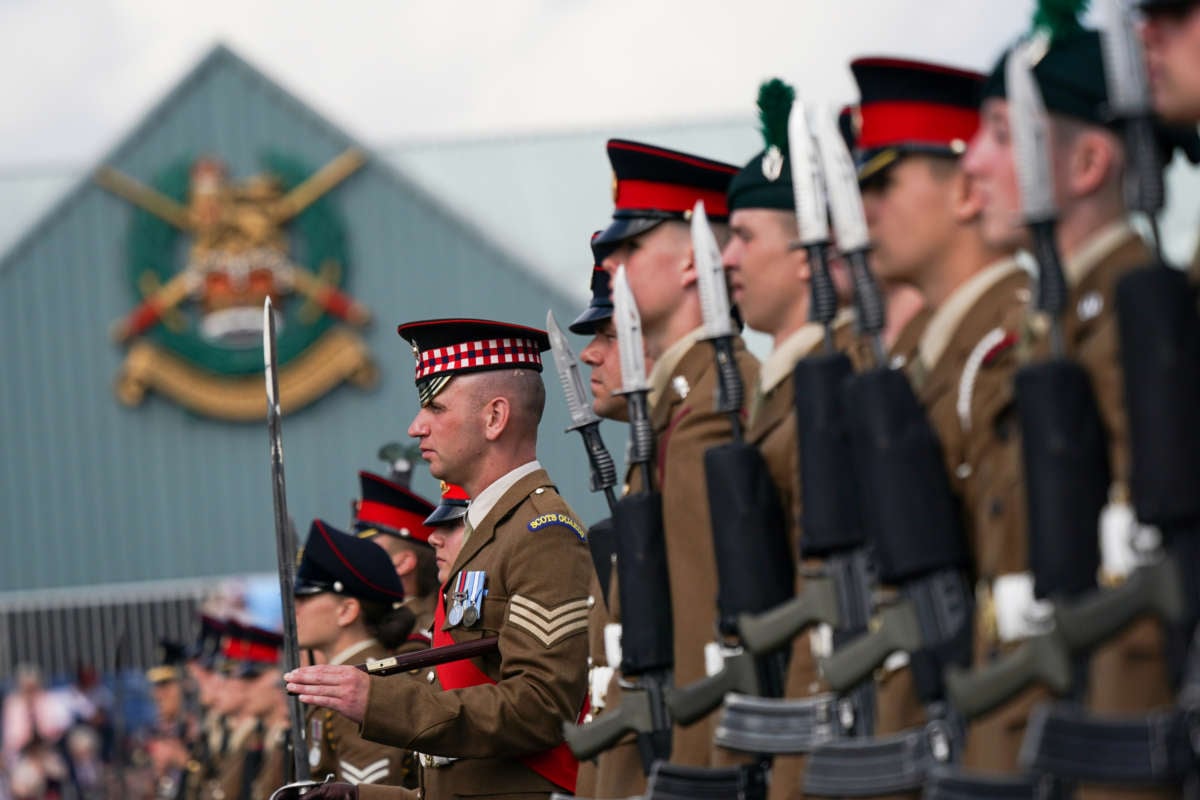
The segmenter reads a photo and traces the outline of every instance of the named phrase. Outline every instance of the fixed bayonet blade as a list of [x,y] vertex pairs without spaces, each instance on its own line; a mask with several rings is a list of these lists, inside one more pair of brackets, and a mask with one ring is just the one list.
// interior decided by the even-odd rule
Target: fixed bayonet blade
[[869,236],[857,180],[857,172],[850,154],[837,126],[835,117],[828,113],[819,113],[817,117],[815,128],[818,146],[827,184],[829,206],[839,249],[844,253],[849,253],[868,250]]
[[720,248],[709,224],[703,201],[696,201],[691,220],[691,233],[698,289],[706,338],[713,339],[733,336],[733,330],[726,278],[722,262]]
[[614,323],[617,330],[619,356],[622,370],[622,391],[625,393],[649,391],[646,375],[644,349],[640,316],[626,277],[625,266],[620,265],[614,277],[613,284]]
[[1110,114],[1117,118],[1141,117],[1150,113],[1150,91],[1141,44],[1133,26],[1133,21],[1123,0],[1101,0],[1101,41]]
[[829,241],[828,210],[825,181],[820,152],[814,137],[807,110],[803,103],[797,100],[793,103],[788,122],[790,156],[794,196],[800,243],[806,246],[823,244]]
[[1053,175],[1049,142],[1049,118],[1034,76],[1030,53],[1037,44],[1036,39],[1016,47],[1010,55],[1005,66],[1013,153],[1025,222],[1036,223],[1051,220],[1058,216],[1054,197]]
[[572,430],[588,425],[599,422],[599,417],[593,412],[591,404],[586,400],[587,395],[584,386],[577,358],[568,345],[567,340],[552,311],[547,312],[547,329],[556,366],[567,404],[571,425],[567,430]]

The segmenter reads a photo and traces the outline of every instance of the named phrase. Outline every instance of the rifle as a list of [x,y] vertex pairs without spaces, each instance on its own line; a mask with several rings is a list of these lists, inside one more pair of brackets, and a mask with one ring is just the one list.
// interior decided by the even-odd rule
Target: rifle
[[716,411],[730,416],[733,441],[709,448],[703,456],[708,496],[722,501],[710,503],[710,517],[718,577],[717,626],[724,662],[718,673],[667,693],[667,704],[672,716],[681,725],[693,724],[718,706],[729,692],[772,697],[783,696],[787,661],[786,651],[756,656],[743,649],[739,626],[740,617],[778,606],[793,594],[794,582],[782,506],[760,450],[743,439],[741,421],[744,389],[734,354],[734,333],[720,250],[707,219],[703,201],[696,202],[691,219],[692,241],[706,337],[713,343],[718,379]]
[[628,460],[642,473],[642,490],[619,499],[613,510],[614,529],[620,531],[616,553],[621,607],[640,611],[623,622],[621,673],[631,683],[624,686],[621,705],[585,725],[564,724],[564,738],[577,759],[588,759],[611,747],[627,733],[635,732],[644,771],[649,774],[655,762],[668,758],[671,747],[671,720],[664,700],[674,666],[672,613],[660,494],[653,489],[654,439],[647,408],[647,386],[640,318],[622,266],[614,279],[614,311],[622,369],[623,391],[629,404],[631,437]]
[[[1119,588],[1109,591],[1095,591],[1071,607],[1057,610],[1055,631],[1059,644],[1073,654],[1085,654],[1139,617],[1152,613],[1173,626],[1175,680],[1182,679],[1189,646],[1195,659],[1197,647],[1193,638],[1200,601],[1196,570],[1200,555],[1200,502],[1194,490],[1200,471],[1200,426],[1194,416],[1200,396],[1200,325],[1194,305],[1195,295],[1182,273],[1168,267],[1161,255],[1155,215],[1163,205],[1162,161],[1156,143],[1148,88],[1139,43],[1124,8],[1106,1],[1102,39],[1111,113],[1124,134],[1127,160],[1126,205],[1149,218],[1156,255],[1152,264],[1127,274],[1117,286],[1116,304],[1130,441],[1132,502],[1138,521],[1160,527],[1167,546],[1138,565]],[[1194,719],[1200,699],[1185,686],[1178,708],[1128,719],[1099,718],[1062,702],[1034,710],[1028,726],[1021,759],[1034,769],[1063,779],[1127,785],[1190,785],[1190,796],[1197,792],[1195,736],[1188,720]],[[1192,692],[1200,682],[1194,673],[1187,677]]]
[[[285,673],[299,668],[299,657],[294,598],[295,545],[289,534],[289,522],[286,503],[286,489],[282,450],[281,413],[279,404],[276,353],[275,320],[270,296],[264,302],[263,341],[268,430],[270,443],[271,470],[277,559],[281,598],[284,651],[283,669]],[[307,780],[310,774],[308,761],[304,746],[304,717],[299,698],[294,696],[289,699],[290,730],[293,752],[292,763],[296,780]]]
[[841,393],[860,496],[871,500],[859,504],[866,542],[872,547],[880,583],[898,587],[898,598],[879,612],[869,633],[861,634],[821,662],[822,675],[836,692],[843,693],[861,685],[895,650],[908,653],[918,696],[926,706],[930,722],[922,728],[886,737],[833,741],[812,751],[805,777],[805,792],[818,795],[859,796],[919,789],[931,764],[949,762],[955,755],[963,733],[944,703],[940,674],[944,664],[970,661],[973,598],[965,577],[968,557],[959,511],[946,474],[940,443],[905,375],[886,366],[880,335],[884,324],[884,303],[867,261],[869,243],[854,166],[831,116],[823,116],[818,132],[838,241],[851,267],[861,331],[872,339],[877,366],[845,380]]
[[[1083,670],[1086,653],[1100,642],[1106,629],[1116,633],[1115,623],[1122,615],[1109,598],[1092,597],[1071,611],[1064,605],[1095,589],[1100,560],[1097,527],[1111,481],[1104,428],[1086,370],[1065,356],[1061,317],[1067,301],[1067,286],[1055,240],[1056,210],[1048,138],[1048,117],[1024,47],[1018,47],[1009,57],[1006,68],[1014,152],[1026,224],[1031,228],[1039,271],[1038,310],[1051,317],[1051,358],[1022,368],[1015,377],[1016,404],[1021,430],[1028,512],[1029,561],[1033,596],[1044,603],[1041,613],[1048,616],[1052,630],[1024,643],[1018,650],[969,674],[951,670],[946,677],[953,704],[969,719],[988,712],[1037,681],[1059,693],[1066,693]],[[1120,598],[1136,588],[1124,586]]]
[[[757,617],[745,617],[740,624],[744,644],[755,654],[770,652],[817,623],[832,625],[835,648],[865,632],[871,611],[872,567],[865,546],[865,537],[860,514],[840,387],[853,372],[849,357],[833,350],[833,323],[837,308],[837,294],[828,267],[829,232],[824,169],[805,106],[794,102],[789,119],[789,145],[800,242],[796,246],[806,249],[812,274],[810,319],[825,326],[825,352],[805,358],[796,364],[793,375],[803,512],[800,560],[819,559],[820,565],[806,572],[800,595]],[[874,724],[874,688],[866,685],[855,691],[853,731],[869,734]]]
[[[591,491],[604,491],[610,512],[617,503],[613,488],[616,484],[616,471],[614,462],[600,435],[600,419],[594,412],[587,398],[578,363],[552,311],[547,311],[547,331],[572,424],[567,428],[568,432],[574,430],[580,433],[589,459]],[[616,552],[615,536],[611,518],[597,522],[589,529],[587,538],[595,569],[601,586],[603,600],[607,602],[612,569],[612,560]]]

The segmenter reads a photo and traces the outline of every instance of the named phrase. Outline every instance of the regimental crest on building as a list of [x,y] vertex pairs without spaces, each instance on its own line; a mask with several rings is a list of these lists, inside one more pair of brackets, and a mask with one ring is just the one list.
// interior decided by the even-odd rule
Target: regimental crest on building
[[219,157],[183,155],[167,163],[147,185],[108,166],[96,171],[96,183],[136,207],[126,241],[125,258],[132,299],[128,311],[113,323],[112,337],[128,351],[113,385],[118,399],[131,407],[141,403],[149,391],[159,392],[201,416],[246,421],[265,417],[262,338],[263,302],[269,295],[276,310],[281,406],[285,414],[306,406],[345,381],[367,389],[377,381],[377,372],[364,341],[354,330],[369,322],[370,311],[348,293],[348,240],[336,204],[337,189],[366,163],[361,151],[351,148],[324,165],[311,165],[285,152],[264,153],[258,172],[236,177]]

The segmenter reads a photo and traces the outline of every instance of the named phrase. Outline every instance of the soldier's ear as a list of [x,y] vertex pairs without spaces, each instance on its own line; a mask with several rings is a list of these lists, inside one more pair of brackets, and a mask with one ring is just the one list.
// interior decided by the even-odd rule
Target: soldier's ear
[[350,597],[341,597],[337,609],[336,621],[339,627],[348,627],[361,617],[361,604],[357,599]]
[[962,223],[969,223],[977,220],[981,217],[985,204],[985,200],[978,181],[964,170],[960,168],[952,178],[950,203],[956,220]]
[[686,289],[697,283],[697,276],[693,249],[689,243],[686,252],[686,256],[680,264],[679,273],[680,287]]
[[1121,147],[1113,134],[1103,130],[1089,128],[1076,135],[1069,151],[1067,175],[1071,197],[1081,197],[1091,195],[1103,190],[1108,183],[1118,192],[1121,188],[1120,183]]
[[509,398],[502,396],[497,396],[487,403],[483,408],[484,422],[484,436],[489,441],[496,441],[507,428],[511,417],[512,410]]

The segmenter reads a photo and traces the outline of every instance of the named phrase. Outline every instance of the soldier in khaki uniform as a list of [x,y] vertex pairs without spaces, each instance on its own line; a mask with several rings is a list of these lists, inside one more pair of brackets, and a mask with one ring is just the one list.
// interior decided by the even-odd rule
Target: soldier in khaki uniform
[[416,622],[408,638],[397,646],[397,652],[411,652],[429,647],[438,586],[436,565],[433,551],[427,541],[431,528],[425,519],[436,510],[434,505],[402,485],[378,475],[364,471],[359,473],[361,496],[355,507],[354,531],[358,537],[371,540],[387,552],[403,587],[405,597],[404,604],[415,616]]
[[588,583],[591,567],[583,529],[536,459],[536,433],[544,406],[540,354],[550,347],[544,331],[496,322],[459,319],[410,323],[399,328],[417,355],[417,383],[422,406],[409,429],[435,477],[461,485],[471,498],[463,544],[448,572],[435,622],[434,647],[498,636],[498,650],[491,655],[445,664],[430,672],[430,683],[401,678],[371,678],[349,666],[329,665],[302,668],[286,675],[289,687],[305,702],[334,710],[361,723],[364,737],[421,752],[423,790],[426,800],[472,795],[506,798],[548,797],[552,791],[573,791],[577,765],[562,741],[562,723],[578,721],[586,693]]
[[279,674],[277,669],[282,641],[280,633],[247,625],[231,620],[227,625],[222,645],[221,674],[215,709],[228,720],[228,734],[220,755],[215,762],[211,778],[201,788],[200,797],[206,800],[242,800],[251,796],[252,787],[262,765],[265,727],[262,708],[258,702],[269,687],[278,685]]
[[[623,422],[628,420],[627,402],[619,393],[622,387],[619,354],[612,314],[611,278],[601,264],[606,249],[592,246],[593,264],[590,280],[591,297],[587,306],[569,326],[571,333],[593,337],[580,352],[580,360],[589,366],[594,412],[602,418]],[[589,628],[589,714],[585,722],[620,704],[620,688],[615,685],[614,674],[619,665],[620,614],[615,564],[613,564],[606,593],[597,573],[593,571],[590,593]],[[629,736],[594,760],[581,762],[576,795],[583,798],[632,797],[645,789],[641,763],[634,736]]]
[[[1102,521],[1125,520],[1121,530],[1102,533],[1102,571],[1110,571],[1113,563],[1127,563],[1132,543],[1132,518],[1128,506],[1128,447],[1114,298],[1115,284],[1126,272],[1150,262],[1150,252],[1129,224],[1122,194],[1123,146],[1119,137],[1105,126],[1107,98],[1098,33],[1077,27],[1054,38],[1033,71],[1050,115],[1056,201],[1061,211],[1056,235],[1069,288],[1063,323],[1066,352],[1083,366],[1091,379],[1108,441],[1113,483]],[[1164,654],[1164,632],[1158,622],[1144,618],[1093,655],[1088,691],[1088,710],[1102,714],[1139,714],[1167,705],[1174,699]],[[1028,233],[1020,221],[1020,205],[1013,163],[1002,59],[985,86],[981,130],[965,163],[966,171],[980,182],[987,198],[983,216],[985,237],[998,246],[1028,246]],[[1085,789],[1081,797],[1173,797],[1174,791],[1145,792]],[[1035,348],[1046,351],[1046,319],[1031,318]],[[1120,580],[1121,574],[1106,574],[1105,579]]]
[[[1012,387],[1016,366],[1014,345],[1029,297],[1029,279],[1009,247],[989,245],[980,232],[983,198],[977,185],[962,171],[960,159],[978,128],[977,102],[983,75],[932,64],[898,59],[866,58],[851,63],[862,97],[862,127],[859,158],[864,207],[873,245],[875,269],[881,280],[906,283],[920,290],[929,312],[906,370],[942,444],[948,475],[962,506],[982,592],[988,593],[995,577],[1024,570],[1025,527]],[[969,734],[965,765],[996,771],[1014,772],[1028,704],[985,725],[976,725]],[[905,671],[884,676],[880,684],[880,734],[923,723],[923,714],[911,689],[911,676]],[[986,659],[998,644],[992,636],[977,636],[978,657]],[[985,622],[976,627],[977,635],[995,628]]]
[[[295,595],[298,647],[317,651],[327,664],[340,665],[387,658],[408,639],[415,619],[410,610],[403,606],[404,590],[386,551],[368,539],[357,538],[337,530],[321,520],[313,521],[295,577]],[[319,781],[332,774],[335,780],[357,785],[381,784],[415,788],[417,780],[412,753],[366,740],[359,735],[358,725],[330,709],[310,708],[306,716],[308,757],[312,778]],[[367,503],[368,514],[374,509]]]
[[[761,366],[757,385],[750,391],[746,440],[760,449],[784,509],[792,555],[798,559],[801,530],[801,500],[799,460],[792,375],[798,360],[822,351],[825,327],[810,320],[810,268],[806,252],[794,247],[798,234],[786,130],[794,94],[791,88],[776,78],[760,86],[758,102],[760,119],[766,136],[765,148],[737,173],[729,187],[730,236],[722,255],[731,288],[731,296],[747,325],[772,336],[774,348]],[[825,689],[818,676],[811,637],[805,634],[794,640],[785,687],[786,697],[804,698]],[[769,793],[772,798],[799,798],[804,756],[775,756]],[[835,347],[840,351],[856,350],[852,311],[843,308],[835,322]],[[797,592],[802,588],[801,572],[797,571]]]
[[[705,677],[705,650],[715,639],[716,574],[703,457],[707,449],[731,439],[729,418],[713,410],[717,377],[712,346],[701,340],[702,320],[688,222],[694,203],[702,199],[719,241],[725,239],[726,191],[736,167],[646,144],[612,139],[607,148],[616,179],[614,220],[594,241],[594,246],[607,249],[602,264],[611,276],[623,263],[641,318],[647,358],[655,363],[648,376],[650,417],[655,435],[657,489],[661,491],[674,629],[674,684],[687,685]],[[689,727],[673,727],[672,763],[706,767],[712,760],[716,712]],[[735,355],[744,385],[752,387],[757,379],[757,363],[737,338]],[[641,480],[639,473],[632,475],[631,492]]]

